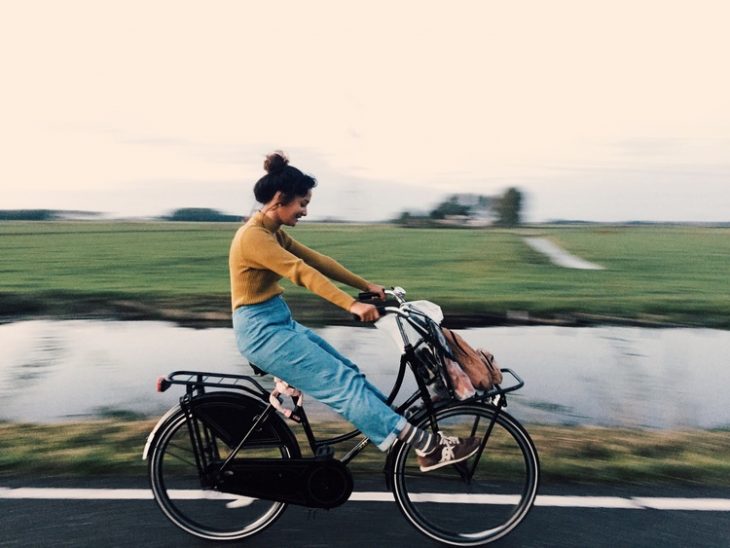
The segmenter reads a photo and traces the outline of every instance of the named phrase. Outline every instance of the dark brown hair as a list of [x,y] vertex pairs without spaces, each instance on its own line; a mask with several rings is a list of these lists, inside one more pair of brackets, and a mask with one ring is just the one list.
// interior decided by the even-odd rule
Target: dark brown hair
[[289,165],[289,159],[283,152],[278,150],[266,156],[264,163],[264,168],[267,173],[254,184],[254,194],[257,201],[264,204],[269,202],[275,195],[280,190],[283,196],[282,203],[284,206],[297,196],[305,196],[317,183],[315,178],[302,172],[298,169]]

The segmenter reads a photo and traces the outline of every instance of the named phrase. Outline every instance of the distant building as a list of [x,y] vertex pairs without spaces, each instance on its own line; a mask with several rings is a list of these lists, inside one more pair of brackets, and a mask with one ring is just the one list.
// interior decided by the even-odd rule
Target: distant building
[[431,218],[438,224],[456,226],[472,226],[477,227],[493,225],[497,218],[494,206],[497,201],[493,197],[469,193],[458,193],[452,195],[431,212]]

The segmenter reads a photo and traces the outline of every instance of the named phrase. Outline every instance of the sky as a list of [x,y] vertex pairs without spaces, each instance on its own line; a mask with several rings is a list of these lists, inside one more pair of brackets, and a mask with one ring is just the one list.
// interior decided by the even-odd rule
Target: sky
[[578,219],[600,221],[730,221],[730,73],[728,69],[730,5],[727,1],[463,1],[255,1],[0,1],[0,209],[36,208],[90,210],[117,216],[157,216],[181,207],[209,207],[244,216],[256,208],[251,186],[263,173],[263,157],[274,149],[286,150],[292,164],[318,178],[309,217],[381,221],[404,210],[427,211],[452,192],[496,195],[513,186],[524,192],[526,220]]

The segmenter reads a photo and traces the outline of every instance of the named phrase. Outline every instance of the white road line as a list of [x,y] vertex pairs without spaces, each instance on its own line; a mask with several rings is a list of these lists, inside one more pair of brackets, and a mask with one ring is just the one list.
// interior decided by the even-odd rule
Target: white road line
[[55,500],[139,500],[154,499],[151,490],[145,489],[101,489],[79,488],[38,488],[23,487],[19,488],[0,488],[0,499],[32,499]]
[[688,510],[711,511],[730,511],[730,499],[710,498],[669,498],[642,497],[633,499],[638,503],[647,508],[659,510]]
[[546,495],[537,497],[535,504],[537,506],[569,507],[576,508],[593,508],[616,509],[644,509],[641,505],[635,502],[632,498],[612,497],[584,496],[552,496]]
[[[650,509],[657,510],[730,512],[730,499],[720,498],[639,497],[573,496],[539,495],[534,505],[544,507],[622,509],[641,510]],[[0,487],[0,499],[73,500],[153,500],[153,495],[149,489],[114,489],[21,487],[15,488]],[[511,504],[517,499],[512,495],[489,495],[485,494],[472,496],[431,493],[420,493],[413,496],[414,502],[430,502],[481,504]],[[230,501],[228,505],[232,508],[249,504],[250,498],[207,491],[189,490],[178,490],[173,493],[173,498],[182,499],[195,499],[206,498]],[[393,502],[393,495],[389,492],[353,492],[349,500],[360,502]]]

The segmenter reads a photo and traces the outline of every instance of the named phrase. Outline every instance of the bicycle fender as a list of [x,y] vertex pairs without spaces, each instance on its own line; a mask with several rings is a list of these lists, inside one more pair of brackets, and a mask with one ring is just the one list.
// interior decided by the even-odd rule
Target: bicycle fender
[[[201,403],[206,403],[217,398],[224,397],[244,403],[252,407],[252,415],[262,412],[267,407],[267,403],[259,399],[230,392],[223,391],[221,392],[211,392],[193,398],[190,404],[194,410]],[[158,434],[169,421],[182,410],[182,406],[179,404],[170,409],[161,417],[148,436],[142,455],[143,460],[147,460],[150,452],[156,441]],[[280,417],[274,415],[268,420],[283,422]],[[290,433],[290,434],[296,446],[296,438]],[[245,427],[245,424],[241,424],[240,427]],[[300,456],[298,452],[295,456]]]
[[158,421],[148,436],[143,450],[142,456],[142,460],[147,460],[149,452],[157,435],[158,432],[162,426],[164,424],[176,413],[181,409],[179,404],[169,409]]

